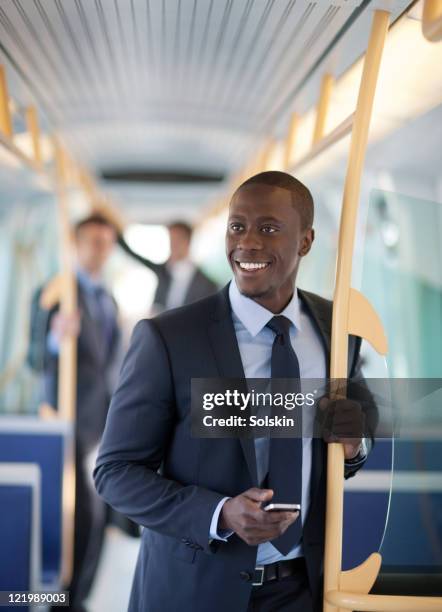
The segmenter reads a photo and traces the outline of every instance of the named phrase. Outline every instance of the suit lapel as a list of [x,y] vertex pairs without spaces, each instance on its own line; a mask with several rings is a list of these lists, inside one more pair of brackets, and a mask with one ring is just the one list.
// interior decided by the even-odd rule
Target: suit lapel
[[331,317],[330,313],[314,295],[308,292],[298,289],[298,294],[312,319],[316,325],[320,335],[326,355],[326,377],[329,378],[330,370],[331,335]]
[[[225,378],[233,378],[245,380],[245,376],[242,362],[237,340],[231,316],[230,302],[228,295],[228,284],[223,290],[215,295],[218,299],[215,309],[212,314],[208,329],[209,338],[216,362],[220,377]],[[257,474],[255,450],[253,438],[240,438],[241,445],[254,486],[258,486],[257,481]],[[247,391],[245,385],[243,390]]]

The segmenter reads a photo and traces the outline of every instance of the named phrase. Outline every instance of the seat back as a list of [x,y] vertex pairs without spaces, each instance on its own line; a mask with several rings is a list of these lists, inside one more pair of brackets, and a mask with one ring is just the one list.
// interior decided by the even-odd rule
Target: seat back
[[[0,567],[0,591],[34,591],[40,589],[41,565],[41,519],[40,515],[41,499],[41,475],[39,467],[32,463],[5,463],[0,464]],[[8,606],[1,610],[11,610],[16,609]]]
[[0,422],[0,462],[17,463],[27,462],[32,463],[39,467],[41,474],[41,488],[40,515],[42,539],[42,583],[48,586],[59,584],[62,558],[62,496],[63,470],[67,449],[67,439],[71,435],[70,428],[66,423],[59,421],[43,421],[34,417],[21,417],[17,418],[1,417]]

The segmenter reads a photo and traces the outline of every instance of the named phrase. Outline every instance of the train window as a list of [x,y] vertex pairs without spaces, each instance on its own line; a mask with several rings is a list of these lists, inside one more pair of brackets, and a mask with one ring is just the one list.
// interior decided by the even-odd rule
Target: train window
[[[8,172],[10,179],[1,182],[0,195],[1,216],[0,221],[0,267],[2,271],[0,278],[0,336],[2,340],[0,355],[0,413],[32,414],[37,412],[42,381],[38,372],[38,355],[34,355],[35,359],[34,368],[30,366],[28,358],[30,345],[30,322],[31,304],[37,290],[58,272],[58,259],[57,212],[55,199],[53,193],[38,187],[25,171],[13,171],[1,164],[0,169],[1,176]],[[43,338],[45,321],[41,320],[41,332]]]

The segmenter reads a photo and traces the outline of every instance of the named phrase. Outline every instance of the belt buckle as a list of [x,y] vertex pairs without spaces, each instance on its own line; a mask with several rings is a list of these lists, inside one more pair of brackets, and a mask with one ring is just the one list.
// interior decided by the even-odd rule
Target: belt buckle
[[256,566],[255,569],[255,573],[257,572],[261,572],[261,575],[259,579],[259,582],[252,582],[252,586],[262,586],[264,579],[264,566]]

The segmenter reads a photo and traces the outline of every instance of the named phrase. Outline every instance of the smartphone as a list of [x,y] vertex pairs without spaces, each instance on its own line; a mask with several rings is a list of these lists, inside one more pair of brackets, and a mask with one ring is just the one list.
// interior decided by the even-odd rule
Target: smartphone
[[273,512],[300,512],[301,508],[300,504],[293,504],[275,503],[271,503],[262,508],[264,511]]

